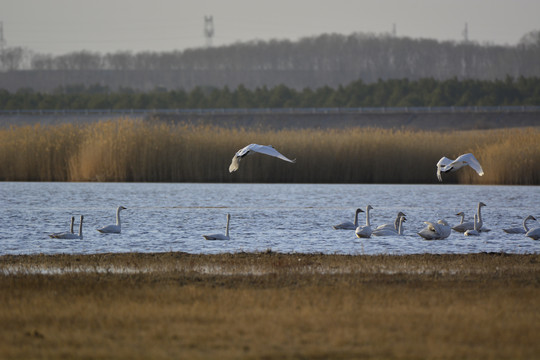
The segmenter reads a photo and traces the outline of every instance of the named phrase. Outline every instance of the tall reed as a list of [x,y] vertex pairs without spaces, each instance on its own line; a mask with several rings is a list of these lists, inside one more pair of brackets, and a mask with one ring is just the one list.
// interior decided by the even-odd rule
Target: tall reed
[[[34,181],[152,181],[175,182],[274,182],[341,183],[437,183],[435,165],[441,156],[453,157],[472,151],[482,164],[486,175],[480,178],[473,170],[466,168],[454,174],[444,174],[445,182],[488,184],[540,184],[540,128],[447,132],[415,131],[369,128],[353,128],[328,130],[312,129],[300,129],[275,131],[198,125],[173,124],[125,118],[84,125],[24,126],[0,130],[0,180],[7,181],[27,180]],[[297,159],[297,164],[292,164],[264,155],[249,157],[241,162],[239,171],[229,174],[228,166],[235,151],[250,143],[271,144],[286,156]]]

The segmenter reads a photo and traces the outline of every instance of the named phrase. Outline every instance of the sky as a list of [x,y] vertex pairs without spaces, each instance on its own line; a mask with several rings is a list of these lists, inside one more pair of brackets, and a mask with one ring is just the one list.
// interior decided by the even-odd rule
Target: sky
[[0,21],[3,26],[3,36],[6,46],[27,48],[37,52],[58,55],[81,50],[104,53],[122,51],[173,51],[206,46],[204,31],[204,16],[212,16],[214,28],[213,47],[255,40],[285,39],[296,40],[325,33],[349,34],[359,32],[379,34],[392,32],[395,23],[396,35],[417,38],[459,41],[463,40],[463,31],[467,23],[469,41],[514,46],[525,33],[540,29],[540,0],[270,0],[264,1],[250,0],[0,0]]

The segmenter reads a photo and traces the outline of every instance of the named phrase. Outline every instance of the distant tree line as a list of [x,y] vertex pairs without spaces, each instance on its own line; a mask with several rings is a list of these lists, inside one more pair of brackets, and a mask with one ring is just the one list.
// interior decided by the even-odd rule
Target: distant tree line
[[540,76],[540,31],[533,31],[524,35],[516,46],[503,46],[470,42],[441,41],[360,33],[348,35],[328,34],[304,38],[297,41],[279,40],[247,42],[218,47],[189,49],[182,51],[160,52],[120,52],[103,54],[86,51],[80,51],[58,56],[37,53],[21,48],[6,48],[0,55],[0,82],[2,87],[11,91],[30,86],[39,91],[51,91],[61,85],[80,84],[89,85],[98,83],[116,90],[127,87],[138,90],[149,91],[158,86],[170,90],[182,89],[188,91],[195,88],[208,86],[236,88],[242,85],[248,89],[283,85],[295,89],[344,86],[354,79],[360,79],[367,84],[381,80],[406,78],[412,80],[431,78],[436,80],[457,79],[493,80],[498,79]]
[[243,86],[232,89],[228,87],[218,88],[208,88],[197,87],[190,91],[157,89],[149,92],[136,91],[132,89],[121,89],[113,92],[109,87],[100,85],[86,86],[82,85],[61,87],[50,93],[37,92],[29,89],[12,92],[0,89],[0,108],[9,110],[24,109],[177,109],[200,108],[280,108],[303,107],[393,107],[450,106],[493,106],[516,105],[540,105],[540,78],[536,77],[515,79],[508,77],[503,80],[459,80],[455,78],[441,81],[431,78],[412,81],[407,79],[380,81],[368,84],[361,80],[335,88],[327,86],[314,89],[307,88],[299,90],[282,85],[271,88],[264,86],[251,90]]

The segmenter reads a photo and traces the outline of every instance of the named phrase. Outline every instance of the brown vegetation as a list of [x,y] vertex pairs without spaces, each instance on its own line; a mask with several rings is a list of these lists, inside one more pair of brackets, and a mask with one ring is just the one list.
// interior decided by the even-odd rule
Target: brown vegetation
[[[540,130],[536,128],[471,131],[440,132],[355,128],[339,129],[253,130],[200,126],[178,125],[129,119],[83,125],[25,126],[0,130],[0,180],[77,181],[249,182],[390,183],[436,183],[435,164],[441,156],[453,157],[472,151],[482,164],[486,175],[480,178],[470,168],[445,177],[445,181],[478,184],[540,184]],[[255,156],[244,162],[240,171],[230,175],[227,169],[234,152],[250,143],[272,144],[288,157],[298,159],[294,166],[266,156]]]
[[[516,359],[535,358],[540,352],[537,336],[540,329],[540,314],[538,309],[540,271],[538,255],[507,255],[501,254],[377,256],[313,255],[265,253],[249,254],[193,255],[180,253],[130,254],[0,256],[0,359],[26,359],[31,358],[154,359],[175,358],[206,359],[395,358],[465,358]],[[61,270],[58,275],[44,275],[54,269]]]

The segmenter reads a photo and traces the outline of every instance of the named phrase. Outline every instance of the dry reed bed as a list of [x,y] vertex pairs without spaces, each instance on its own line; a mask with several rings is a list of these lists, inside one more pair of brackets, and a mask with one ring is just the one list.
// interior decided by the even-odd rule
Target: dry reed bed
[[[472,255],[351,256],[262,253],[254,254],[193,255],[181,253],[155,254],[41,255],[0,257],[2,267],[17,264],[28,266],[48,265],[58,267],[114,265],[120,267],[151,268],[153,272],[133,274],[71,273],[53,276],[20,274],[0,277],[0,359],[26,359],[30,358],[155,359],[183,358],[196,359],[293,359],[316,358],[356,359],[361,358],[393,359],[432,358],[461,359],[535,359],[540,352],[538,300],[540,296],[540,255],[476,254]],[[205,274],[188,270],[204,264],[239,269],[253,266],[271,270],[265,275],[225,275]],[[300,270],[311,264],[327,269],[342,268],[356,269],[357,273],[326,274],[322,273],[303,274]],[[457,272],[414,273],[402,269],[454,269]],[[400,273],[388,275],[385,269],[399,269]],[[183,271],[176,270],[179,263],[187,265]]]
[[[40,181],[154,181],[177,182],[274,182],[367,183],[436,183],[435,164],[441,156],[453,157],[466,152],[473,152],[482,164],[486,175],[480,178],[472,171],[464,170],[454,175],[446,175],[446,182],[481,184],[540,184],[540,128],[441,132],[354,128],[335,130],[285,130],[281,131],[234,129],[206,126],[177,125],[159,122],[154,123],[126,118],[85,125],[23,126],[0,130],[0,180],[15,181],[21,180]],[[250,143],[272,144],[288,157],[298,159],[294,165],[263,156],[253,157],[242,164],[241,171],[229,175],[227,168],[233,155],[238,149]]]

